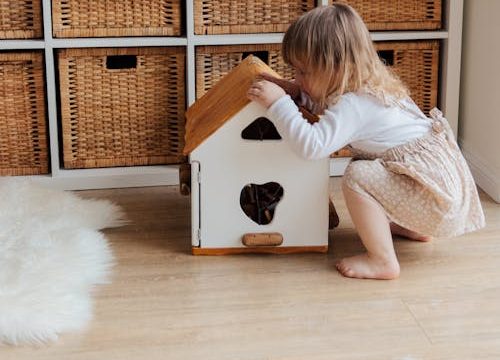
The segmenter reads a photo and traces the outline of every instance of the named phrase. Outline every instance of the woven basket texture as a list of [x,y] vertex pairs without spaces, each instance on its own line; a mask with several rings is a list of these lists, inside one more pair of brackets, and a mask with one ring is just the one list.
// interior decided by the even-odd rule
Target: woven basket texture
[[290,79],[294,78],[294,73],[293,68],[286,64],[283,60],[281,54],[281,44],[253,44],[249,45],[201,46],[196,48],[196,97],[199,98],[205,94],[208,90],[235,67],[240,64],[245,57],[251,54],[260,58],[274,70],[285,78]]
[[315,6],[315,0],[252,0],[248,1],[236,0],[200,0],[194,2],[194,10],[195,34],[224,34],[247,33],[264,33],[285,32],[292,21]]
[[182,151],[184,145],[185,79],[185,50],[182,46],[161,48],[66,49],[58,52],[60,83],[61,109],[64,168],[86,168],[179,163],[185,161]]
[[375,42],[375,46],[381,57],[385,59],[386,63],[392,70],[406,85],[410,91],[410,95],[423,112],[428,114],[430,110],[438,105],[439,54],[439,50],[440,46],[439,41],[432,40],[430,41],[379,42]]
[[41,38],[43,34],[42,27],[42,15],[41,0],[19,0],[15,1],[9,0],[0,0],[0,39],[22,39]]
[[52,0],[52,6],[53,28],[54,36],[63,38],[84,37],[145,36],[181,36],[181,23],[182,13],[180,0],[57,0]]
[[48,173],[47,123],[46,119],[45,100],[44,71],[43,56],[41,52],[0,52],[0,175],[35,175]]
[[[366,24],[369,30],[436,30],[441,28],[442,24],[442,0],[341,0],[356,9]],[[330,0],[330,4],[339,1],[337,0]]]

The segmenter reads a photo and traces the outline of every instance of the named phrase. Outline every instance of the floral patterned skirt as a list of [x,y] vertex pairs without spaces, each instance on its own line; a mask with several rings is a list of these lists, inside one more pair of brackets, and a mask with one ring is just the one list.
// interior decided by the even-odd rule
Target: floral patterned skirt
[[430,114],[433,121],[432,130],[429,134],[402,145],[391,148],[379,154],[367,153],[352,148],[354,155],[353,160],[348,166],[344,175],[344,184],[354,191],[373,199],[383,207],[390,221],[422,235],[441,237],[456,236],[485,227],[484,216],[476,187],[468,166],[457,144],[447,121],[438,109],[433,109]]

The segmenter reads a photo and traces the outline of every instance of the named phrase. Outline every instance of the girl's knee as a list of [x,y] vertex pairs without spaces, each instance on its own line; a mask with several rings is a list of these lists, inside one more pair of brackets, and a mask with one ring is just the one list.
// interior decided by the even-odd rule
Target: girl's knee
[[341,187],[343,194],[346,194],[346,192],[351,191],[352,191],[352,185],[353,187],[352,178],[347,178],[345,173],[342,179],[341,186]]
[[372,189],[378,186],[377,182],[380,178],[380,173],[386,171],[379,162],[370,160],[357,160],[350,163],[345,170],[342,182],[342,187],[344,194],[350,190],[359,193],[371,192]]
[[349,164],[345,170],[342,180],[342,189],[345,193],[346,190],[351,190],[359,184],[363,182],[366,177],[366,166],[363,161],[354,161]]

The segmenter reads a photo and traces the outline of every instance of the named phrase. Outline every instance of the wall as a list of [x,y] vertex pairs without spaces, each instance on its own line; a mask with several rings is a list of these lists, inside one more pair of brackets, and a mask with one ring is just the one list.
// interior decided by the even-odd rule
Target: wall
[[500,23],[497,18],[500,13],[500,0],[466,0],[464,4],[464,11],[461,82],[458,138],[464,154],[468,161],[477,184],[497,202],[500,202]]

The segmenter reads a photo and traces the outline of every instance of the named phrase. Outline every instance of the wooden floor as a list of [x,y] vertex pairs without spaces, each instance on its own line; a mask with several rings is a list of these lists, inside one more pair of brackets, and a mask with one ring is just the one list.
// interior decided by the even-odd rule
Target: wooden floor
[[488,224],[484,230],[458,238],[437,239],[429,244],[396,239],[395,244],[402,268],[401,277],[393,281],[357,280],[344,278],[335,271],[334,262],[341,257],[358,253],[362,248],[348,215],[339,190],[339,178],[334,178],[332,184],[341,221],[340,227],[331,233],[329,254],[269,255],[238,255],[222,257],[195,257],[190,254],[190,227],[189,198],[179,195],[176,187],[139,188],[81,192],[82,196],[111,199],[124,207],[133,223],[126,227],[106,231],[117,259],[112,285],[97,287],[95,295],[95,318],[84,332],[63,335],[57,343],[45,348],[0,348],[0,360],[82,359],[197,360],[252,359],[294,360],[341,359],[500,359],[500,206],[481,193]]

